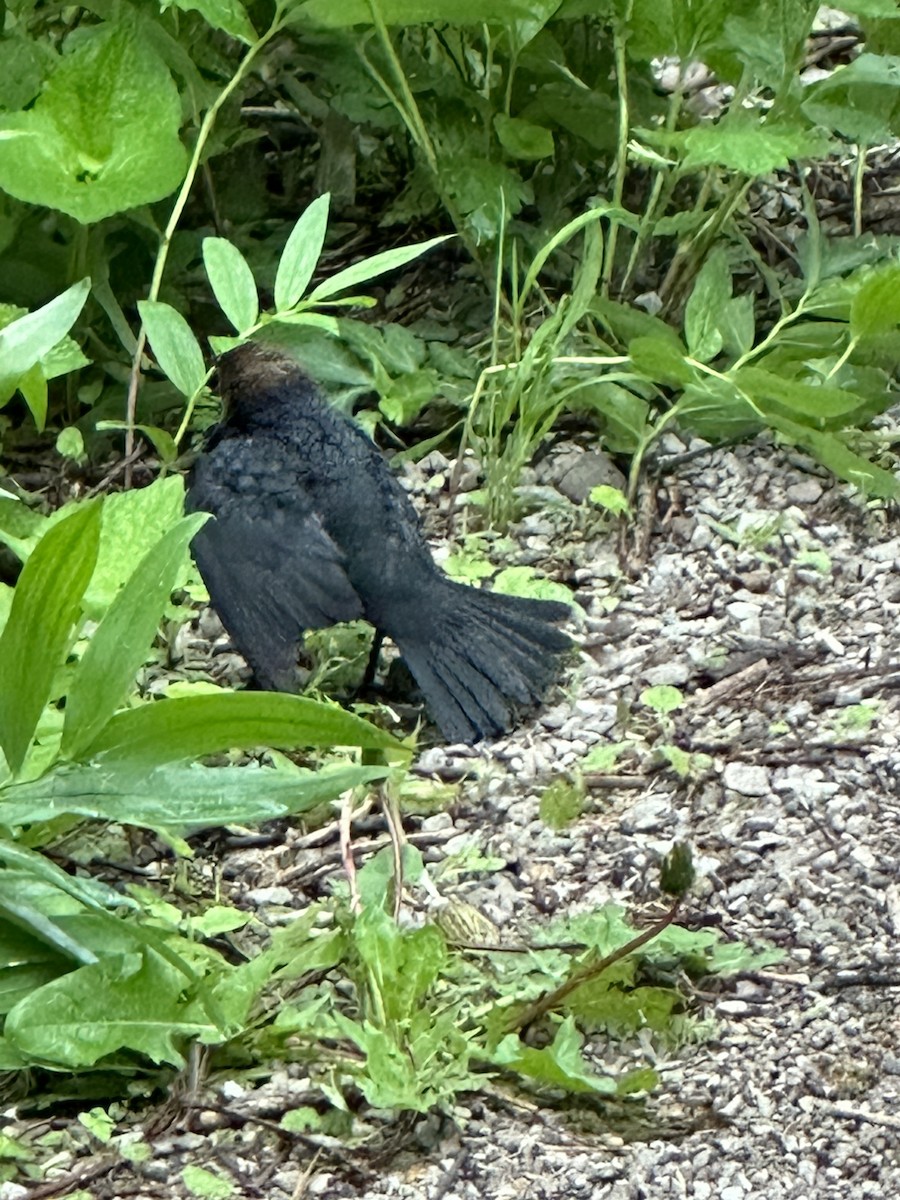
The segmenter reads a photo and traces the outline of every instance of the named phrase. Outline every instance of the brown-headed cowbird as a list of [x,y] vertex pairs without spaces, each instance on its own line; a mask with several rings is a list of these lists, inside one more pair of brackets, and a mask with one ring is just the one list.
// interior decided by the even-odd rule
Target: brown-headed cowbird
[[225,405],[225,419],[212,433],[190,473],[187,509],[214,514],[193,541],[193,554],[221,620],[264,689],[297,691],[297,654],[304,631],[362,617],[394,641],[423,694],[431,715],[447,740],[471,742],[509,730],[519,709],[535,704],[558,671],[558,656],[571,646],[568,637],[552,626],[570,613],[566,604],[513,597],[454,583],[434,564],[413,507],[378,449],[359,427],[327,404],[298,364],[278,350],[249,342],[221,357],[219,364],[220,391]]

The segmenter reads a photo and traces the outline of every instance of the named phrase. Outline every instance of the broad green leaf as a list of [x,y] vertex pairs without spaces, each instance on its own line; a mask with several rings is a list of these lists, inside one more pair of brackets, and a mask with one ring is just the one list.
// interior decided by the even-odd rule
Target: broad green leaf
[[[432,23],[481,26],[485,22],[507,25],[517,20],[527,20],[533,16],[533,4],[526,0],[400,0],[378,0],[379,11],[387,26],[406,26]],[[372,25],[372,9],[369,0],[309,0],[305,5],[298,6],[293,19],[318,26],[345,28],[355,25]]]
[[900,498],[900,481],[890,472],[875,465],[850,449],[837,434],[814,430],[770,414],[769,423],[790,442],[802,446],[838,477],[852,484],[865,495],[894,500]]
[[628,353],[636,370],[649,380],[660,383],[684,386],[696,381],[697,373],[685,360],[684,354],[676,342],[667,337],[653,336],[649,337],[641,336],[631,340],[628,346]]
[[883,142],[889,130],[896,135],[900,126],[900,56],[863,53],[850,63],[831,72],[828,77],[812,84],[803,93],[802,111],[811,121],[837,131],[845,138],[871,145]]
[[231,749],[265,747],[288,749],[306,746],[354,746],[392,751],[404,757],[407,752],[400,742],[370,723],[338,707],[302,697],[276,693],[224,692],[219,695],[190,696],[158,701],[115,715],[84,755],[107,763],[126,762],[148,768],[173,762],[184,761]]
[[185,518],[167,532],[147,554],[115,599],[93,636],[78,666],[67,696],[61,752],[65,757],[74,758],[93,741],[120,704],[137,671],[149,655],[151,643],[185,560],[189,541],[207,518],[205,514],[196,514]]
[[46,422],[48,399],[47,383],[40,364],[36,363],[18,380],[18,388],[31,414],[37,429],[42,432]]
[[115,954],[73,971],[45,985],[16,1005],[7,1017],[4,1034],[17,1051],[43,1062],[71,1069],[89,1068],[106,1056],[124,1049],[144,1055],[154,1061],[180,1067],[184,1061],[178,1046],[186,1037],[217,1040],[222,1034],[209,1020],[202,1020],[198,1009],[185,1003],[185,975],[150,947],[141,952]]
[[136,19],[126,19],[81,29],[71,51],[62,57],[31,109],[0,115],[0,187],[19,200],[59,210],[86,224],[169,195],[183,179],[188,157],[177,135],[182,120],[181,103],[174,81]]
[[878,271],[865,280],[852,298],[850,312],[850,326],[852,338],[857,339],[876,336],[894,330],[900,321],[900,265],[892,265]]
[[71,875],[46,857],[18,843],[0,839],[0,861],[11,871],[18,871],[23,878],[38,881],[48,891],[55,890],[77,902],[77,907],[84,907],[102,914],[108,908],[121,908],[132,909],[136,907],[132,900],[94,878]]
[[174,6],[185,11],[197,10],[210,25],[249,45],[258,40],[257,35],[244,7],[239,0],[174,0]]
[[224,237],[208,237],[203,240],[202,247],[205,268],[213,291],[220,308],[238,333],[243,333],[256,324],[259,314],[259,304],[256,286],[250,266],[238,248]]
[[718,442],[746,437],[758,431],[763,423],[762,414],[746,399],[724,380],[710,379],[704,383],[693,384],[686,387],[676,406],[678,422],[683,427],[712,442]]
[[498,112],[494,118],[494,124],[500,144],[512,157],[527,160],[534,160],[552,156],[554,152],[554,140],[550,130],[533,122],[519,118],[510,117]]
[[[146,488],[113,494],[106,497],[103,504],[100,547],[96,567],[85,596],[85,609],[95,619],[99,619],[112,603],[121,588],[137,568],[144,556],[183,516],[184,481],[181,476],[174,475],[156,480]],[[187,570],[178,584],[187,576]]]
[[55,447],[57,452],[63,457],[78,463],[86,459],[83,433],[75,426],[68,426],[60,431],[56,438]]
[[684,318],[684,331],[690,357],[706,364],[715,357],[723,347],[724,339],[719,324],[722,311],[732,298],[732,279],[724,250],[716,249],[709,256],[697,276],[693,289],[685,307]]
[[46,356],[63,340],[82,310],[90,289],[90,280],[86,277],[37,310],[20,317],[0,330],[0,380],[23,375]]
[[709,165],[719,165],[752,177],[787,168],[791,160],[826,156],[831,148],[831,141],[820,132],[801,126],[782,125],[778,126],[749,120],[742,117],[724,120],[714,125],[706,124],[697,126],[682,136],[686,150],[682,165],[686,171]]
[[385,777],[390,768],[346,765],[326,766],[317,771],[282,772],[268,768],[234,767],[210,768],[197,765],[163,766],[148,770],[133,766],[126,757],[110,765],[76,765],[56,770],[39,780],[6,788],[0,800],[0,822],[11,827],[49,821],[65,815],[176,832],[186,832],[232,824],[256,824],[305,811],[339,797],[345,791]]
[[380,253],[363,260],[337,273],[317,286],[308,297],[309,303],[318,303],[359,284],[368,282],[385,273],[403,266],[445,241],[452,235],[444,235],[413,246],[401,247]]
[[665,715],[682,707],[684,700],[683,694],[678,688],[671,685],[658,685],[642,691],[639,698],[641,703],[651,708],[660,714]]
[[760,368],[745,367],[735,374],[735,382],[767,411],[767,401],[776,401],[790,411],[786,414],[820,423],[839,418],[849,419],[852,414],[868,411],[871,406],[865,397],[842,389],[825,385],[818,385],[785,378]]
[[598,1075],[591,1070],[582,1053],[582,1039],[571,1016],[567,1016],[557,1030],[551,1046],[538,1049],[525,1044],[514,1034],[507,1035],[498,1045],[491,1058],[496,1065],[546,1084],[575,1093],[593,1093],[601,1095],[615,1095],[616,1083],[611,1077]]
[[22,109],[34,101],[40,90],[44,77],[53,66],[56,56],[49,41],[31,39],[20,32],[7,29],[0,41],[0,110],[15,111]]
[[99,544],[100,508],[95,500],[80,504],[71,514],[48,531],[25,564],[16,587],[10,615],[0,640],[0,745],[13,772],[21,766],[49,695],[55,671],[60,664],[81,609],[82,597],[94,568]]
[[168,304],[157,301],[138,301],[138,308],[154,354],[160,367],[173,384],[187,397],[194,395],[203,385],[206,379],[206,370],[201,349],[197,340],[183,316]]
[[274,294],[276,312],[281,313],[293,308],[305,293],[321,254],[326,234],[330,197],[327,193],[312,202],[297,221],[287,241],[277,267]]
[[21,931],[26,931],[41,944],[66,960],[81,963],[96,962],[98,957],[91,947],[63,927],[58,919],[63,913],[46,911],[26,894],[31,882],[18,872],[0,871],[0,922],[9,924]]
[[220,1174],[192,1164],[186,1164],[181,1171],[181,1176],[184,1186],[190,1195],[200,1200],[230,1200],[237,1195],[234,1183]]
[[357,952],[379,989],[386,1018],[390,1021],[403,1021],[411,1017],[435,982],[447,958],[445,937],[435,925],[426,925],[416,929],[403,929],[378,905],[373,904],[366,907],[354,924],[353,937]]

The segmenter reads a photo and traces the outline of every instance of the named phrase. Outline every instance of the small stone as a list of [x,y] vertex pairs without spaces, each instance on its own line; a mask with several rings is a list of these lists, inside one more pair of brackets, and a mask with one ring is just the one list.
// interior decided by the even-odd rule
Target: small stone
[[769,771],[763,766],[734,762],[728,762],[725,767],[723,775],[723,780],[726,787],[744,796],[768,796],[771,791],[771,785]]
[[816,479],[808,479],[790,486],[786,490],[786,496],[791,503],[802,505],[810,505],[816,503],[821,497],[823,493],[822,485]]
[[294,896],[290,888],[283,886],[268,887],[253,889],[246,893],[246,900],[256,906],[279,905],[291,905],[294,900]]
[[642,677],[652,686],[672,685],[677,686],[685,684],[690,677],[690,668],[687,664],[678,662],[668,662],[645,670]]
[[660,831],[674,819],[674,811],[668,800],[661,798],[654,798],[638,802],[623,814],[621,821],[621,827],[625,833],[652,833]]

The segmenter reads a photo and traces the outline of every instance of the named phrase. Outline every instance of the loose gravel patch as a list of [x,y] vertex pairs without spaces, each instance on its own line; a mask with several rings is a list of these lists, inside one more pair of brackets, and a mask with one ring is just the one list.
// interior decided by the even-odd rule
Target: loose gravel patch
[[[265,1128],[266,1116],[302,1101],[305,1082],[292,1071],[279,1071],[255,1090],[226,1089],[200,1111],[192,1133],[150,1139],[155,1157],[140,1168],[117,1169],[91,1186],[93,1196],[173,1195],[179,1165],[198,1161],[227,1171],[239,1196],[427,1200],[698,1197],[702,1200],[883,1200],[900,1194],[900,870],[900,707],[900,535],[891,515],[764,442],[699,455],[669,437],[667,454],[689,459],[656,488],[646,556],[621,573],[610,533],[564,500],[514,531],[528,559],[574,582],[583,614],[579,662],[542,712],[504,740],[475,748],[432,746],[419,756],[419,772],[463,781],[455,806],[409,827],[433,861],[469,843],[504,865],[487,876],[462,877],[447,894],[473,906],[505,936],[523,938],[550,917],[615,900],[635,911],[656,900],[657,861],[676,839],[691,842],[701,876],[684,923],[718,926],[729,938],[777,946],[785,955],[779,965],[723,982],[705,998],[712,1036],[663,1057],[649,1046],[593,1045],[598,1061],[613,1069],[653,1053],[663,1082],[640,1113],[562,1104],[546,1107],[515,1094],[490,1089],[454,1114],[388,1125],[378,1155],[323,1146],[321,1159]],[[233,892],[261,909],[303,907],[310,890],[341,869],[335,844],[294,830],[277,847],[232,848],[223,866]],[[614,742],[627,744],[614,771],[586,771],[588,809],[562,832],[538,819],[540,795],[551,780],[579,768],[591,751]],[[680,688],[684,703],[666,716],[640,700],[646,688]],[[682,779],[667,763],[665,746],[689,754],[692,768]],[[359,849],[383,832],[374,826],[357,834]],[[410,487],[425,491],[425,475],[410,472]],[[1,1200],[22,1194],[6,1184]]]

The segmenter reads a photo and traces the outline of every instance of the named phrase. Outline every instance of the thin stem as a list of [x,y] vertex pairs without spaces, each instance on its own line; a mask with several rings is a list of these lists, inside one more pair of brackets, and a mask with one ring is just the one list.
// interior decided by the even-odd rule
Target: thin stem
[[[282,29],[282,7],[278,5],[271,26],[250,48],[236,71],[207,111],[200,126],[188,169],[160,242],[148,295],[148,300],[155,301],[158,297],[172,241],[200,167],[201,159],[219,112],[246,76],[255,59],[268,43]],[[133,355],[127,395],[125,456],[130,458],[134,445],[134,426],[142,360],[146,344],[146,333],[142,322]],[[124,483],[126,489],[131,487],[131,465],[128,466]]]
[[862,229],[863,183],[866,165],[867,146],[863,144],[858,144],[854,172],[853,203],[853,233],[856,238],[861,237]]
[[678,897],[661,920],[622,946],[600,959],[589,962],[576,969],[562,985],[549,991],[511,1018],[507,1026],[508,1032],[514,1032],[527,1027],[551,1011],[558,1008],[567,997],[580,986],[595,979],[616,963],[627,957],[657,937],[674,921],[680,909],[683,897]]
[[[627,165],[627,152],[630,121],[629,117],[628,76],[625,49],[626,38],[623,30],[632,15],[633,0],[628,0],[625,13],[621,23],[617,23],[614,32],[614,52],[618,97],[618,120],[616,157],[612,201],[613,206],[621,208]],[[615,263],[615,251],[619,226],[617,220],[611,220],[600,288],[601,294],[607,297]]]

